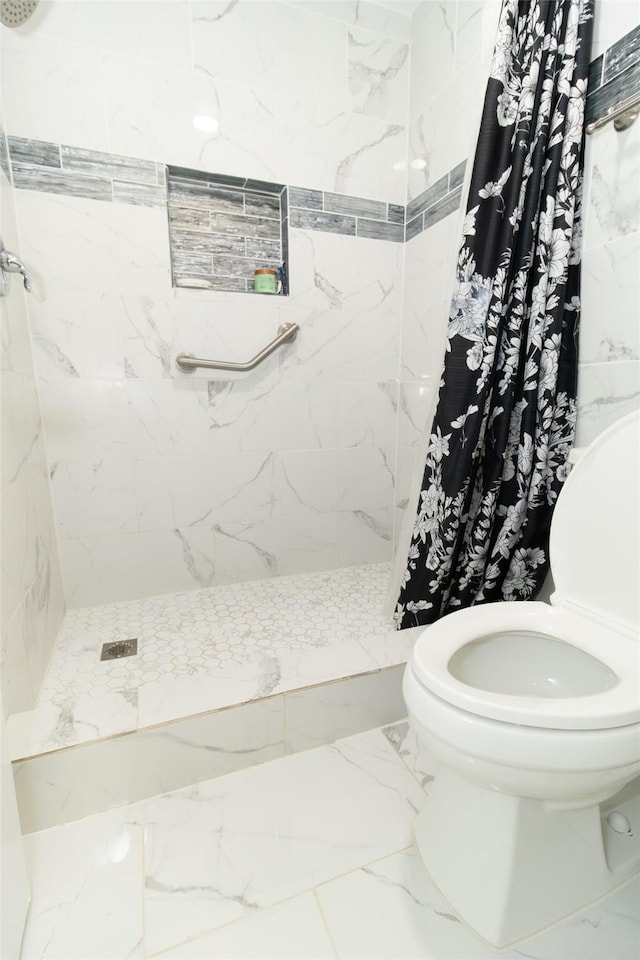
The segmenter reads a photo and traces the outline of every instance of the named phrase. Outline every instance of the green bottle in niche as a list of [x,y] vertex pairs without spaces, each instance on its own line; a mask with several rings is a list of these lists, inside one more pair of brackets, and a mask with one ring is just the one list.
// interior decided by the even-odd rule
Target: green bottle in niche
[[255,270],[254,277],[254,291],[257,293],[276,294],[278,284],[277,277],[277,273],[274,269],[266,268],[260,268]]

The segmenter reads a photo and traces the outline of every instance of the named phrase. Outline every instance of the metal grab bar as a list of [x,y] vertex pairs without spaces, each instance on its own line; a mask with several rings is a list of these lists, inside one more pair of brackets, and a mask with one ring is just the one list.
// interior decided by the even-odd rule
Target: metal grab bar
[[176,358],[176,365],[182,372],[189,373],[199,367],[203,368],[236,371],[242,372],[252,370],[278,348],[281,344],[295,340],[299,329],[297,323],[285,323],[278,328],[278,336],[250,360],[244,363],[211,360],[199,358],[189,353],[180,353]]
[[589,135],[613,120],[616,131],[620,132],[628,128],[636,118],[640,110],[640,93],[636,93],[617,103],[611,106],[605,114],[597,120],[591,123],[586,126],[586,133]]

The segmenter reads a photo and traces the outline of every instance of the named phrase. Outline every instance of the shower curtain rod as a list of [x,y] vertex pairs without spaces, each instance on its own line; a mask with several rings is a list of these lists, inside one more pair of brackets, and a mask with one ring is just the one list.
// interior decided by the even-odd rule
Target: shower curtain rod
[[614,128],[619,132],[628,128],[637,117],[640,110],[640,90],[634,94],[612,105],[602,117],[586,126],[586,133],[591,134],[610,122],[614,120]]

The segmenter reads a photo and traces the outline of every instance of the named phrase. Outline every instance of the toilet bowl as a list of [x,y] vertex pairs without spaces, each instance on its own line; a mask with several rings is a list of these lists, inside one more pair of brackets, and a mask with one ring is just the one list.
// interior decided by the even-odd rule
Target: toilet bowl
[[555,509],[550,536],[551,565],[556,589],[550,602],[507,602],[483,605],[450,614],[420,633],[404,675],[403,693],[418,740],[440,764],[425,805],[415,823],[416,843],[433,881],[460,916],[493,946],[504,947],[531,935],[612,891],[637,873],[640,858],[640,750],[640,411],[621,419],[588,447],[567,479]]

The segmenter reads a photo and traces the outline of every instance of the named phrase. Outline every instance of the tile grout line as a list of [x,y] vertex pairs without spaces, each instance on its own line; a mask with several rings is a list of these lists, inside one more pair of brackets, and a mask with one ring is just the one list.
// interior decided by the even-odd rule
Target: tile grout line
[[318,893],[319,885],[313,887],[312,894],[317,908],[320,914],[323,925],[325,929],[334,953],[334,958],[339,958],[340,956],[336,943]]

